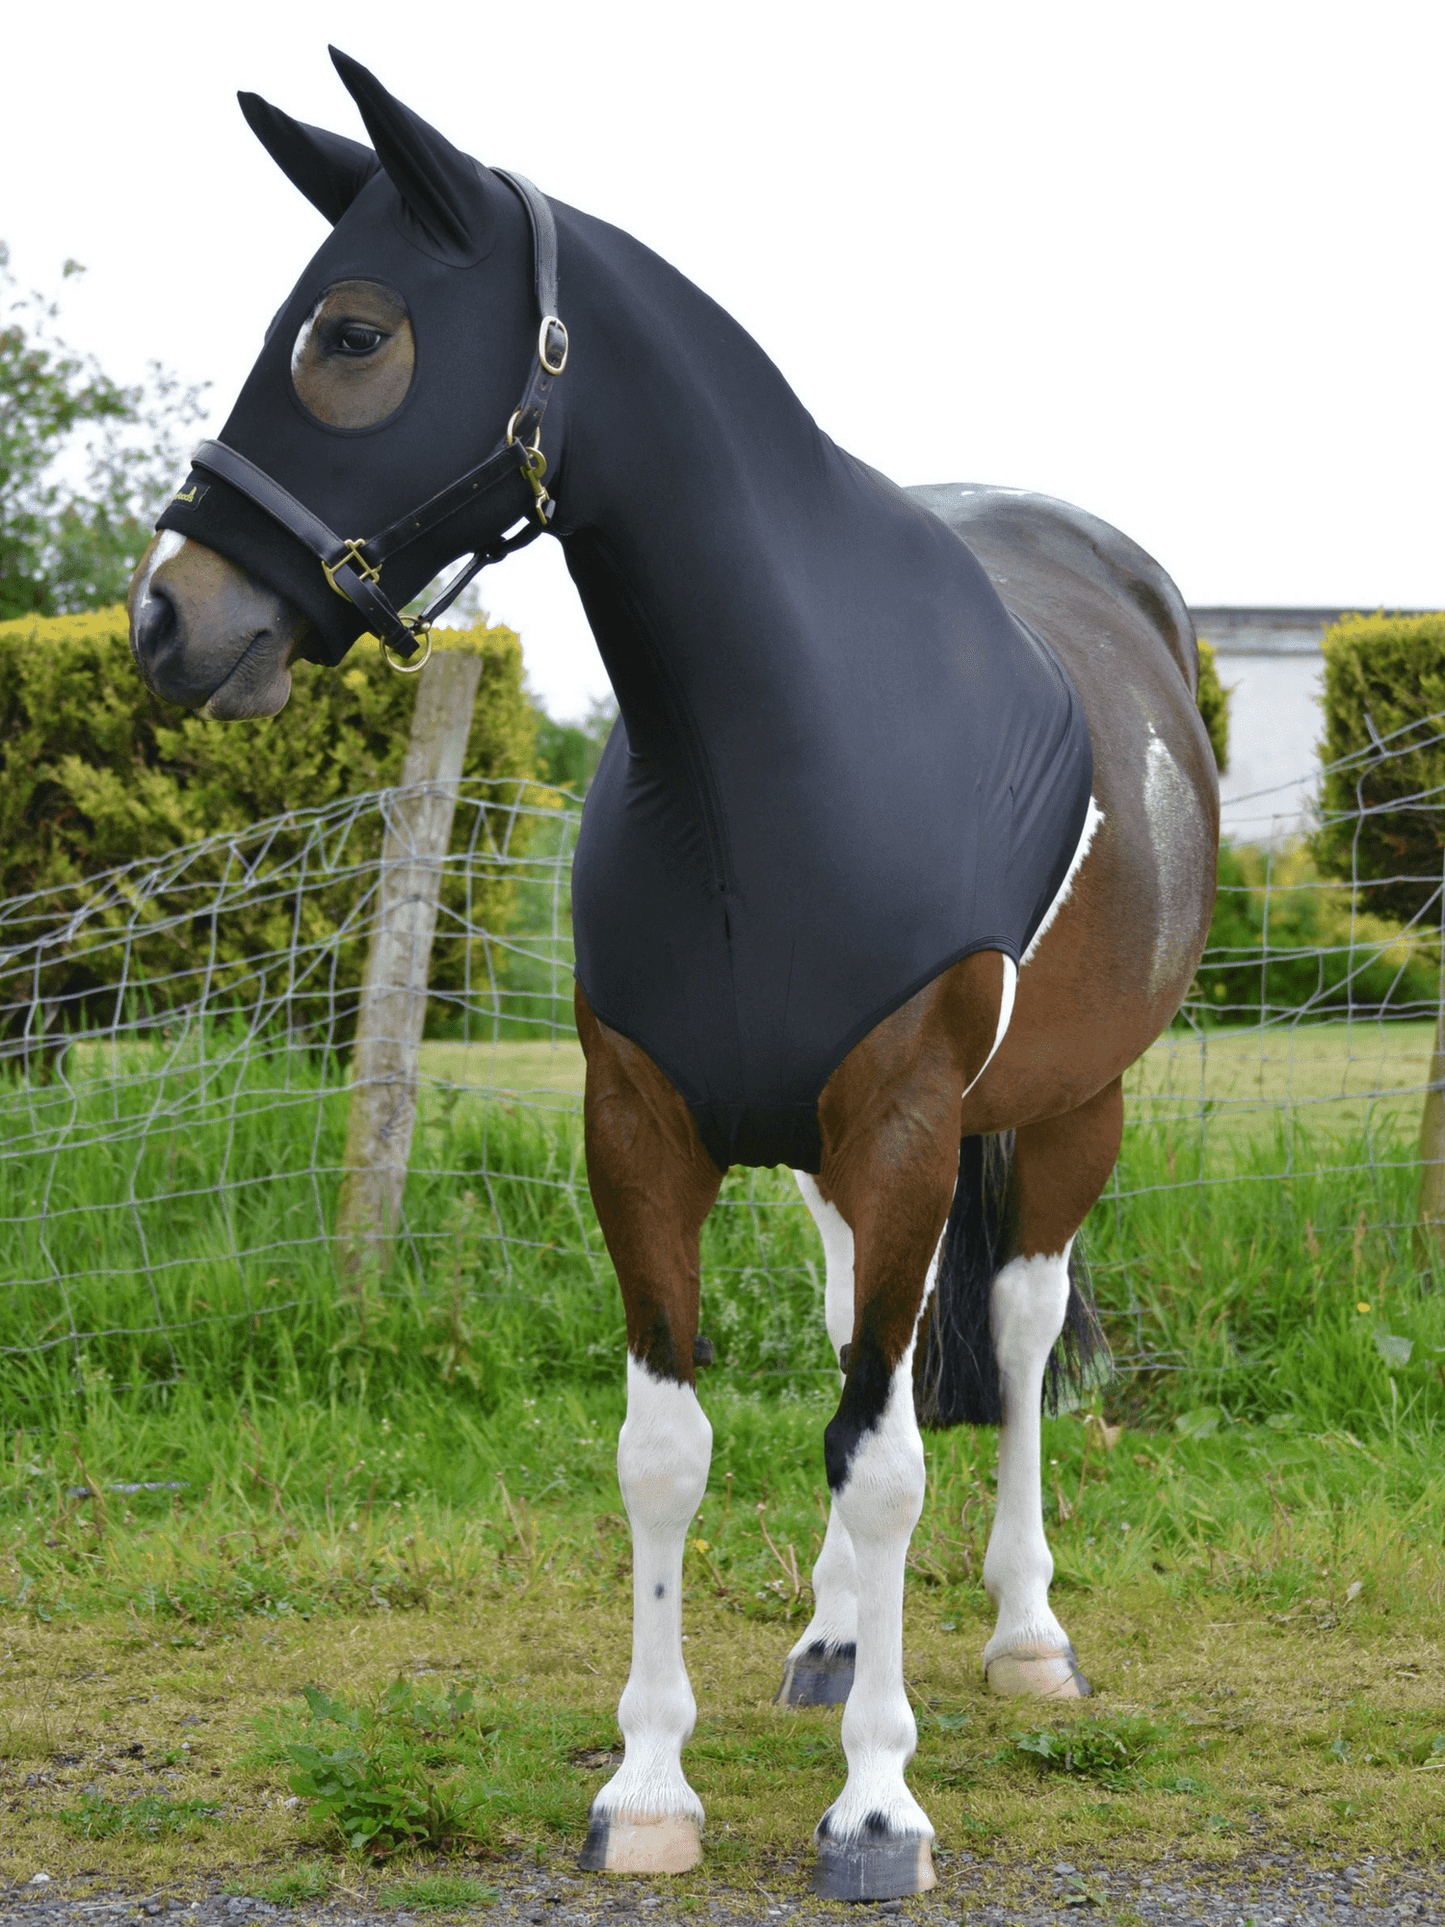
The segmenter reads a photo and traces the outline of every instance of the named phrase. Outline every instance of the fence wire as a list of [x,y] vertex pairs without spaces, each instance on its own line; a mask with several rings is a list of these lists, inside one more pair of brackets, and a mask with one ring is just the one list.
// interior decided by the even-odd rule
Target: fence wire
[[[331,1354],[365,1351],[391,1302],[444,1376],[484,1374],[488,1311],[549,1321],[550,1342],[596,1355],[617,1337],[616,1290],[587,1195],[580,1125],[581,1055],[573,1029],[569,876],[580,812],[576,798],[531,782],[465,782],[443,871],[416,1129],[398,1258],[369,1299],[338,1273],[333,1240],[346,1130],[347,1061],[378,893],[383,840],[405,793],[387,790],[300,811],[0,906],[0,1399],[38,1369],[162,1387],[188,1375],[242,1372],[259,1352],[274,1361],[314,1326]],[[1129,1230],[1160,1198],[1350,1176],[1348,1211],[1321,1207],[1307,1229],[1323,1254],[1360,1250],[1359,1185],[1373,1198],[1367,1231],[1403,1252],[1411,1239],[1419,1125],[1442,989],[1441,791],[1417,775],[1445,737],[1445,714],[1374,743],[1367,755],[1231,805],[1212,942],[1180,1018],[1128,1073],[1126,1147],[1100,1210],[1095,1273],[1126,1369],[1168,1369],[1171,1357],[1135,1284]],[[786,1173],[732,1173],[703,1247],[705,1298],[725,1339],[737,1291],[766,1307],[751,1343],[752,1375],[830,1370],[821,1320],[821,1257]],[[790,1312],[802,1301],[816,1315],[817,1340],[801,1358]],[[1292,837],[1302,782],[1315,789],[1313,835]],[[1382,829],[1399,866],[1375,876]]]

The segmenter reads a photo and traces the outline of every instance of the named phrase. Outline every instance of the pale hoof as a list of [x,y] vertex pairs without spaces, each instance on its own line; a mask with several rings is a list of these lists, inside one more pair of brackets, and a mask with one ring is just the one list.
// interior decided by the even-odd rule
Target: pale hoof
[[992,1691],[999,1695],[1062,1699],[1091,1697],[1092,1687],[1080,1670],[1072,1647],[1068,1645],[1063,1652],[1050,1653],[1028,1648],[1014,1648],[997,1655],[986,1666],[986,1678]]
[[782,1682],[774,1702],[791,1707],[840,1705],[846,1702],[854,1681],[856,1650],[854,1643],[831,1648],[818,1640],[802,1653],[788,1655]]
[[818,1858],[812,1882],[812,1891],[822,1898],[850,1901],[899,1899],[932,1889],[936,1883],[929,1839],[920,1835],[893,1839],[865,1838],[839,1841],[824,1837],[818,1840]]
[[651,1874],[681,1874],[698,1865],[702,1857],[699,1824],[689,1815],[621,1814],[610,1816],[591,1815],[587,1837],[576,1864],[585,1871]]

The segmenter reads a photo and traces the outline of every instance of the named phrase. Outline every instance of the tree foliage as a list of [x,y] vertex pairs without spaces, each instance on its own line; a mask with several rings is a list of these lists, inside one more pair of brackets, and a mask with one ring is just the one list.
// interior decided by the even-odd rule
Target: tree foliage
[[592,703],[586,718],[580,723],[555,722],[538,704],[537,743],[538,775],[556,786],[584,794],[590,785],[618,714],[616,701],[610,697]]
[[[124,387],[106,375],[95,358],[70,349],[55,330],[59,304],[38,293],[21,293],[0,242],[0,619],[98,608],[120,600],[169,488],[182,465],[182,431],[200,417],[200,389],[185,387],[155,362],[148,383]],[[62,269],[66,279],[85,271],[72,259]]]

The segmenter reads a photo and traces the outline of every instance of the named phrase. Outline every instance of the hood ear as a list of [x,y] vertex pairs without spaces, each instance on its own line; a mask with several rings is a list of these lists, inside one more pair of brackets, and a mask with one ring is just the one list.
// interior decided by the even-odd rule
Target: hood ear
[[381,163],[371,149],[339,135],[297,121],[253,93],[241,92],[237,97],[248,125],[287,177],[333,225],[342,217],[368,180],[380,171]]
[[486,221],[477,164],[385,89],[368,70],[333,46],[329,51],[333,64],[356,104],[375,147],[379,161],[413,216],[436,246],[471,260],[484,250],[488,235],[475,230]]

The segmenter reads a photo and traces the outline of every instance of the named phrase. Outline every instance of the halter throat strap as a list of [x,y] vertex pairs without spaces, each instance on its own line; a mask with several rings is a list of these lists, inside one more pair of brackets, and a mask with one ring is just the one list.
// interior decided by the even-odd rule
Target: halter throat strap
[[[282,485],[238,451],[217,440],[203,441],[192,456],[192,466],[214,475],[246,497],[314,555],[332,589],[357,608],[386,649],[408,659],[417,652],[430,627],[482,568],[529,544],[548,528],[556,507],[543,483],[547,465],[540,446],[542,425],[554,385],[566,367],[569,349],[567,330],[558,315],[557,236],[550,204],[527,178],[499,168],[492,170],[518,195],[526,211],[533,244],[534,283],[540,323],[525,389],[500,442],[482,462],[384,529],[366,538],[342,538]],[[423,615],[407,619],[396,608],[379,583],[383,564],[476,498],[514,474],[524,478],[529,494],[518,510],[528,515],[527,526],[474,552],[470,563]]]

